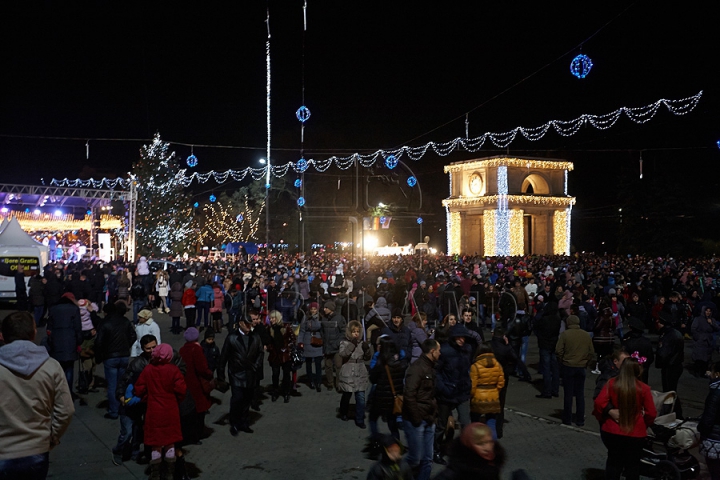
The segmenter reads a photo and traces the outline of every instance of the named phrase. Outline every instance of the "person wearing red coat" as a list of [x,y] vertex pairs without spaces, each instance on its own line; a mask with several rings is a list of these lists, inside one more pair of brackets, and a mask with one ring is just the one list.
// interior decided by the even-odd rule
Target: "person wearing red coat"
[[160,478],[160,469],[164,453],[165,460],[170,479],[174,471],[175,453],[174,443],[182,441],[182,435],[178,402],[178,397],[182,397],[186,394],[187,388],[184,378],[178,367],[171,362],[173,357],[172,347],[168,344],[160,344],[153,350],[151,363],[144,368],[134,387],[134,394],[147,402],[147,411],[145,416],[144,435],[144,443],[151,447],[151,478]]
[[193,327],[195,326],[196,316],[196,300],[197,302],[196,294],[192,281],[188,281],[185,285],[185,289],[182,298],[181,303],[183,306],[186,319],[186,329],[192,326]]
[[644,364],[645,358],[628,357],[624,360],[620,367],[620,371],[617,377],[610,379],[595,400],[593,413],[601,424],[601,438],[608,451],[605,478],[611,480],[620,479],[623,473],[627,480],[635,480],[639,479],[641,452],[646,443],[647,429],[653,423],[657,413],[649,386],[639,380],[642,371],[641,360]]
[[189,415],[189,421],[184,427],[184,444],[199,444],[204,428],[204,418],[212,404],[210,399],[211,383],[213,379],[213,373],[208,367],[202,346],[198,343],[199,333],[196,328],[192,327],[186,330],[184,334],[186,342],[184,346],[180,348],[179,353],[186,365],[185,382],[195,405],[195,411],[193,415]]

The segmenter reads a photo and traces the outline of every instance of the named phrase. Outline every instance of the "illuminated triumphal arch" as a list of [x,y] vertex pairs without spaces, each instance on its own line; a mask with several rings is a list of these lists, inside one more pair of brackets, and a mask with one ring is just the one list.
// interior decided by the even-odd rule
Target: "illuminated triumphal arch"
[[532,158],[516,158],[497,156],[451,163],[443,168],[450,176],[450,197],[443,201],[447,217],[447,245],[449,254],[515,255],[534,254],[569,254],[571,210],[576,198],[567,195],[568,172],[573,170],[573,163],[564,161]]

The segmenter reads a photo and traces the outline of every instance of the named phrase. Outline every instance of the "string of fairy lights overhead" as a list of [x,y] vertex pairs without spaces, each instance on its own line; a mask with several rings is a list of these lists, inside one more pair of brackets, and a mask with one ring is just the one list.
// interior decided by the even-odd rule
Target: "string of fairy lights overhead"
[[[221,184],[229,180],[241,181],[247,178],[257,181],[270,174],[277,178],[285,177],[291,170],[297,174],[302,174],[312,167],[318,172],[324,172],[333,166],[345,171],[357,162],[361,166],[367,168],[374,166],[381,159],[388,169],[394,169],[403,156],[415,161],[420,161],[429,151],[441,156],[446,156],[455,151],[464,150],[472,153],[480,150],[487,141],[500,148],[507,147],[520,136],[531,141],[539,141],[551,130],[565,137],[573,136],[584,126],[588,125],[600,130],[612,128],[623,115],[635,123],[642,124],[652,120],[663,106],[673,115],[686,115],[695,109],[703,94],[703,90],[694,95],[677,100],[661,99],[641,107],[622,107],[603,115],[584,114],[572,120],[552,120],[536,127],[517,127],[502,133],[488,132],[473,138],[458,137],[452,140],[440,143],[431,141],[423,145],[414,147],[406,146],[388,150],[381,149],[369,154],[354,153],[343,157],[333,156],[322,160],[301,158],[297,161],[257,168],[249,167],[239,170],[231,169],[223,171],[195,172],[189,173],[185,170],[180,170],[178,181],[186,187],[195,182],[203,184],[211,180]],[[56,186],[94,188],[129,188],[129,179],[124,178],[80,179],[52,179],[51,184]]]

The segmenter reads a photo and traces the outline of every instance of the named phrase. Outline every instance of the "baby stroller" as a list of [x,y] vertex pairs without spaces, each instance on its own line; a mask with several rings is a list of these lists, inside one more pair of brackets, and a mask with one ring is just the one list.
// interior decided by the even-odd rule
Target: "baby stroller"
[[699,434],[697,430],[697,422],[689,420],[677,420],[674,410],[676,396],[676,392],[658,392],[652,391],[658,415],[653,425],[648,428],[647,445],[643,448],[640,471],[641,475],[660,480],[675,480],[696,479],[699,473],[699,461],[687,451],[699,443]]

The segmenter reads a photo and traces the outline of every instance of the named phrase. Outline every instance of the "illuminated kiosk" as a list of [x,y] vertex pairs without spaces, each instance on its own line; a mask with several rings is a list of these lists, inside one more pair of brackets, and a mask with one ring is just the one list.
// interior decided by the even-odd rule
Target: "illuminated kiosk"
[[564,161],[532,158],[517,158],[496,156],[451,163],[443,168],[450,177],[450,197],[443,201],[447,217],[447,240],[448,254],[481,254],[487,256],[496,256],[535,254],[570,254],[570,228],[571,210],[576,198],[567,195],[567,184],[568,172],[573,170],[573,163]]

